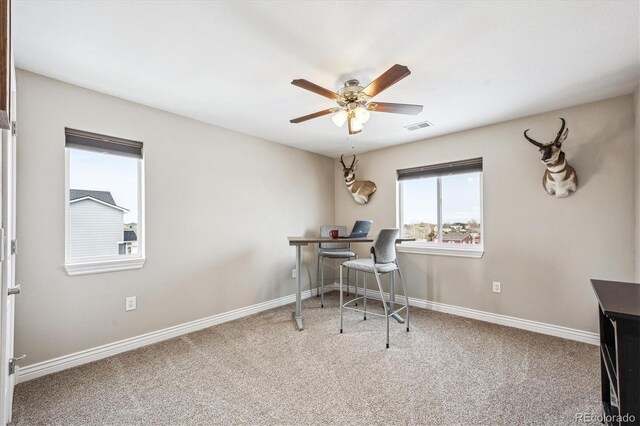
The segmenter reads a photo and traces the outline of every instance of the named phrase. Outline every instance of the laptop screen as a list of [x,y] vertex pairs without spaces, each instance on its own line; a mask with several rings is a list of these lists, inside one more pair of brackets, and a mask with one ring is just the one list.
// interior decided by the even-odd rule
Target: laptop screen
[[367,236],[367,235],[370,230],[372,226],[372,221],[364,220],[357,220],[354,225],[352,230],[351,235],[357,235],[363,237]]

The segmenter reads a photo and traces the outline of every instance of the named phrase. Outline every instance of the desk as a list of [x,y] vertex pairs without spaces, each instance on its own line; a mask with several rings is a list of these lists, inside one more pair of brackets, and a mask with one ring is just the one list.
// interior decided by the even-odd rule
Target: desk
[[616,425],[629,424],[640,425],[640,400],[638,393],[640,386],[640,371],[638,363],[640,356],[640,284],[598,280],[592,279],[591,283],[599,304],[601,379],[601,395],[604,417],[604,423],[608,425]]
[[[328,237],[322,237],[313,236],[309,237],[288,237],[289,245],[296,247],[296,282],[297,286],[296,297],[296,303],[295,312],[292,314],[294,322],[298,330],[304,330],[303,321],[301,299],[301,285],[301,269],[302,247],[310,244],[327,243],[372,243],[375,239],[371,237],[361,238],[343,238],[335,239]],[[416,241],[412,238],[398,238],[396,244],[409,241]],[[391,296],[389,297],[393,297],[395,291],[391,290],[390,292]]]

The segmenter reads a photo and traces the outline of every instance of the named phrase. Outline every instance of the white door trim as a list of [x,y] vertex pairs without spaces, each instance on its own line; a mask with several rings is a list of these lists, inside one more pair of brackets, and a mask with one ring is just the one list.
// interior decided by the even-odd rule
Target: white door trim
[[0,409],[0,417],[5,425],[12,421],[12,413],[13,391],[16,379],[16,374],[8,374],[10,359],[15,356],[14,351],[14,323],[15,295],[8,295],[8,289],[15,287],[15,256],[12,250],[12,243],[16,238],[15,224],[16,220],[15,195],[16,187],[16,133],[15,129],[16,115],[16,86],[14,61],[12,52],[10,65],[11,73],[11,100],[10,117],[11,129],[2,131],[2,138],[0,170],[1,182],[0,181],[1,195],[0,212],[1,226],[4,230],[5,238],[3,242],[4,259],[1,264],[0,309],[0,326],[2,330],[0,341],[0,390],[1,394]]

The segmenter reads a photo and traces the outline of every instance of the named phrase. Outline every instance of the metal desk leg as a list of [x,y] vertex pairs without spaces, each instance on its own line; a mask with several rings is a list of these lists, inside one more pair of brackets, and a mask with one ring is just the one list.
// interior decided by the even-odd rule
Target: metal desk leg
[[[390,285],[389,298],[391,302],[395,302],[395,271],[394,271],[390,273],[389,280]],[[394,314],[390,316],[393,317],[397,322],[401,323],[401,324],[405,322],[403,318],[397,313],[394,313]],[[395,307],[395,303],[393,306]]]
[[296,300],[296,304],[295,311],[292,315],[296,326],[299,331],[303,330],[303,324],[301,294],[301,254],[302,246],[297,244],[296,249],[296,281],[297,285]]

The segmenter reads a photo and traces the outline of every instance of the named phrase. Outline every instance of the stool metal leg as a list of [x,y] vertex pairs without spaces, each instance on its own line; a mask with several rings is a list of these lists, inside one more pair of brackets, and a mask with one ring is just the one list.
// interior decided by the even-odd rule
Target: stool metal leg
[[374,267],[374,273],[383,305],[385,313],[386,321],[386,347],[389,348],[389,311],[384,296],[381,283],[379,274],[375,267],[375,260],[372,256]]
[[320,278],[321,286],[321,291],[320,289],[321,295],[320,294],[321,300],[321,308],[323,308],[324,296],[324,255],[321,259],[320,263],[321,273],[320,271],[321,280]]
[[389,301],[391,302],[395,302],[395,275],[392,271],[392,273],[388,274],[389,294]]
[[321,306],[323,309],[324,300],[324,296],[323,298],[324,292],[324,286],[325,278],[324,280],[325,264],[325,259],[324,255],[321,259],[321,264],[320,262],[321,268]]
[[389,346],[389,314],[385,315],[386,323],[386,347],[388,350]]
[[[356,278],[355,276],[356,286],[356,297],[358,297],[358,270],[355,270]],[[358,259],[358,255],[356,253],[355,257],[356,261]],[[357,302],[356,301],[355,306],[357,306]]]
[[343,268],[341,263],[340,268],[339,288],[340,298],[340,302],[339,300],[340,306],[340,333],[344,332],[343,331],[343,296],[342,292],[343,276]]
[[350,282],[349,278],[350,270],[351,269],[347,268],[347,278],[346,295],[348,296],[350,295],[349,290],[349,286]]
[[367,306],[367,275],[369,275],[365,272],[363,275],[363,279],[364,283],[363,282],[364,292],[364,319],[366,322],[367,316],[366,318]]
[[406,324],[407,326],[406,329],[408,333],[410,328],[409,323],[409,317],[410,319],[409,310],[409,303],[408,294],[406,290],[405,284],[400,270],[398,267],[397,271],[400,278],[400,280],[403,292],[405,296],[406,304]]
[[319,297],[320,297],[319,288],[320,290],[320,257],[321,257],[318,253],[317,260],[317,267],[316,286],[316,296]]
[[[355,293],[354,297],[357,299],[358,297],[358,270],[355,270]],[[357,301],[356,301],[354,305],[356,306],[358,305]]]

